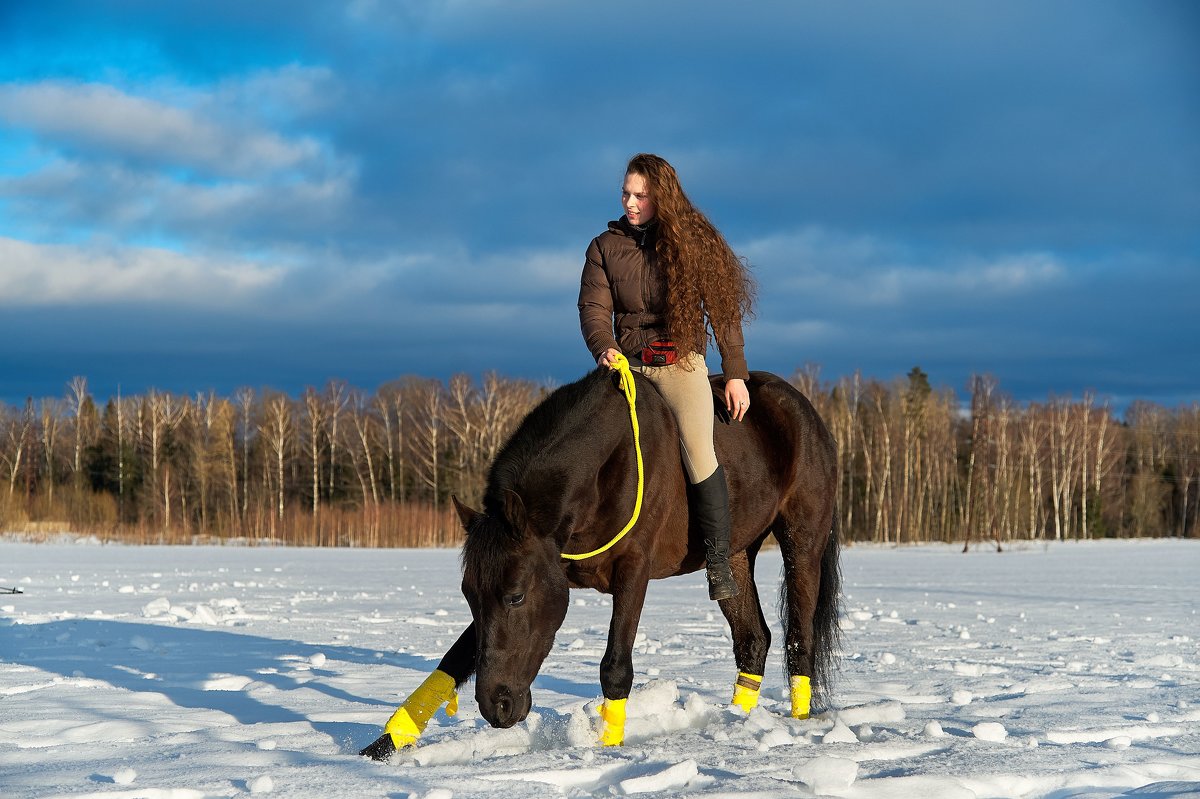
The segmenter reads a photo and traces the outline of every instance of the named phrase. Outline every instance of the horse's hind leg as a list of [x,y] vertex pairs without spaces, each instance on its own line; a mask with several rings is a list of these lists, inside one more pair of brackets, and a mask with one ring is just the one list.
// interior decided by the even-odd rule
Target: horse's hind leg
[[731,556],[730,562],[735,582],[739,590],[737,596],[721,601],[719,605],[730,627],[733,640],[735,660],[739,674],[734,688],[733,703],[748,712],[757,705],[766,660],[770,645],[770,633],[763,615],[753,575],[755,561],[761,541],[751,546],[748,550]]
[[808,719],[813,691],[822,699],[827,698],[828,682],[838,642],[838,596],[840,577],[838,565],[838,542],[836,530],[832,530],[833,516],[831,507],[830,512],[818,514],[818,520],[798,513],[782,515],[773,530],[781,548],[784,566],[784,589],[781,593],[780,613],[785,630],[785,666],[790,682],[793,717]]

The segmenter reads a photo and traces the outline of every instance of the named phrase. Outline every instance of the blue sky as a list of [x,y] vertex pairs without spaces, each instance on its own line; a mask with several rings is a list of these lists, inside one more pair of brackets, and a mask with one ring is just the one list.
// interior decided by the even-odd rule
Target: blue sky
[[621,171],[633,152],[657,152],[674,162],[690,195],[752,264],[759,286],[758,315],[746,330],[750,366],[786,374],[813,362],[829,380],[855,372],[889,381],[919,364],[936,384],[962,390],[972,373],[988,373],[1021,402],[1093,391],[1121,406],[1138,397],[1171,406],[1200,399],[1200,7],[1188,2],[1008,2],[717,3],[391,2],[46,2],[0,5],[0,402],[63,394],[72,375],[85,375],[96,395],[269,386],[293,393],[338,377],[368,390],[401,375],[501,374],[565,382],[593,366],[578,330],[575,302],[584,249],[618,211]]

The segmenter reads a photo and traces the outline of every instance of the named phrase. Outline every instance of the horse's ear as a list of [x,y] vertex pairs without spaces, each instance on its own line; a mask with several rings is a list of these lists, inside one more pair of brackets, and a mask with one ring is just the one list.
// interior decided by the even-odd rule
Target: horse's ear
[[519,494],[507,488],[504,492],[504,513],[506,518],[515,531],[521,534],[527,533],[528,525],[528,520],[526,508]]
[[465,530],[469,531],[476,518],[481,514],[458,500],[457,496],[452,494],[451,500]]

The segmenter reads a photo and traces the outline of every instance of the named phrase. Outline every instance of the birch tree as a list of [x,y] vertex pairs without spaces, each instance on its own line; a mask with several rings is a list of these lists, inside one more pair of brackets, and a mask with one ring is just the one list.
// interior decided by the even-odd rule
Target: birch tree
[[40,404],[40,427],[44,473],[44,483],[46,490],[48,504],[53,507],[54,488],[57,476],[56,463],[58,454],[60,435],[63,419],[64,403],[57,399],[43,399]]
[[444,389],[439,381],[415,379],[408,382],[407,389],[408,401],[405,407],[408,423],[410,447],[412,453],[415,476],[427,488],[430,499],[435,508],[440,505],[443,482],[443,451],[445,436],[444,399]]
[[240,523],[244,527],[248,511],[250,476],[250,456],[253,434],[258,428],[253,422],[256,402],[256,395],[253,389],[246,387],[241,387],[235,393],[235,399],[239,412],[241,452],[241,488]]
[[[285,394],[274,394],[264,399],[264,419],[258,430],[271,457],[272,469],[269,473],[272,479],[267,488],[273,494],[275,510],[274,520],[282,522],[284,516],[286,491],[285,466],[289,452],[293,427],[291,403]],[[272,537],[277,534],[276,526],[272,523]]]
[[326,418],[326,409],[322,399],[314,388],[308,387],[303,394],[304,421],[306,435],[305,444],[310,466],[309,478],[311,512],[314,517],[318,517],[320,498],[322,453],[325,448],[324,433]]
[[378,506],[380,500],[376,473],[374,451],[378,437],[377,427],[372,411],[372,405],[362,392],[350,392],[348,399],[356,446],[352,452],[355,472],[359,479],[364,507],[370,501],[371,506]]
[[[74,376],[68,384],[69,399],[73,412],[74,425],[73,429],[74,445],[72,463],[73,480],[76,487],[80,487],[82,476],[82,453],[95,439],[95,407],[88,392],[87,379],[81,376]],[[84,410],[91,407],[90,417]]]
[[325,393],[326,404],[325,417],[327,425],[327,436],[329,452],[329,471],[328,486],[331,497],[336,496],[339,489],[338,471],[339,459],[338,451],[341,441],[342,432],[340,428],[341,419],[349,401],[347,384],[343,381],[332,380],[327,383]]

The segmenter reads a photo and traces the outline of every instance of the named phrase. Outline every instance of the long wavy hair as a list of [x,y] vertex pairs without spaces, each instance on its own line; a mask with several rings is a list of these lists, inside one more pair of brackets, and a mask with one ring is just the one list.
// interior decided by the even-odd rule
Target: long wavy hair
[[675,169],[664,159],[656,155],[640,153],[629,161],[625,174],[637,174],[645,179],[649,196],[654,204],[658,230],[656,253],[660,265],[665,266],[667,281],[667,327],[678,351],[684,354],[705,352],[711,332],[721,336],[753,315],[755,284],[746,263],[734,253],[724,237],[700,210],[695,207],[682,188]]

